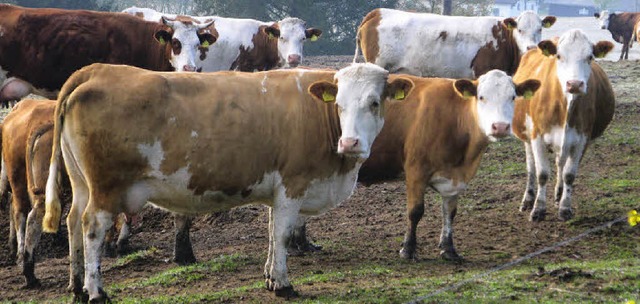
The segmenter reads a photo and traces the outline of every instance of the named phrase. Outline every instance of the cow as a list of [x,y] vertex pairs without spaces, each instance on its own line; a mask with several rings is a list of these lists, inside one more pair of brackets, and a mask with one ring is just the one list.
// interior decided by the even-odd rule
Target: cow
[[8,76],[16,77],[24,82],[19,89],[54,99],[65,80],[75,71],[84,66],[97,62],[132,65],[152,70],[167,71],[195,71],[202,68],[196,64],[196,56],[201,52],[206,52],[207,46],[214,43],[217,35],[213,24],[190,19],[163,19],[163,23],[144,21],[126,14],[119,13],[40,8],[27,8],[6,4],[0,4],[0,71]]
[[640,42],[640,21],[637,21],[634,27],[634,36],[637,41]]
[[516,70],[522,53],[535,46],[541,40],[541,28],[553,25],[557,19],[553,16],[548,16],[541,20],[536,13],[529,11],[522,13],[517,20],[507,18],[503,20],[493,17],[466,17],[407,12],[390,9],[380,8],[372,11],[365,16],[357,31],[356,43],[355,62],[361,49],[366,62],[374,63],[394,73],[403,73],[427,77],[476,78],[492,69],[501,69],[511,76]]
[[604,10],[599,13],[594,13],[594,17],[598,19],[601,29],[608,29],[616,42],[623,44],[623,46],[619,60],[628,59],[629,52],[632,42],[632,37],[634,32],[634,28],[637,22],[640,21],[640,13],[611,13],[607,10]]
[[348,198],[353,191],[361,164],[368,157],[371,144],[383,125],[383,115],[387,97],[400,100],[409,95],[414,83],[402,76],[388,82],[388,71],[372,64],[355,64],[339,71],[285,70],[250,73],[228,71],[208,74],[154,72],[127,66],[94,64],[73,74],[62,89],[54,117],[54,141],[46,193],[44,231],[56,232],[61,212],[57,192],[57,173],[64,163],[72,185],[73,201],[67,220],[70,251],[70,288],[78,299],[85,299],[81,282],[84,272],[84,287],[91,301],[107,300],[107,296],[102,289],[99,249],[115,215],[121,212],[135,214],[148,202],[173,212],[190,215],[227,209],[244,204],[261,202],[272,207],[269,217],[269,250],[264,270],[267,288],[280,296],[290,296],[293,292],[287,273],[285,244],[299,213],[312,215],[324,212]]
[[34,273],[34,250],[40,238],[44,208],[44,192],[48,174],[48,165],[51,154],[51,137],[53,126],[53,118],[56,102],[52,100],[32,100],[28,99],[19,103],[4,119],[2,129],[2,179],[7,180],[9,187],[4,186],[2,190],[4,196],[10,186],[11,191],[10,237],[9,241],[12,258],[18,257],[18,264],[22,266],[25,283],[25,287],[30,288],[39,286],[39,282]]
[[[513,122],[514,133],[525,144],[527,171],[527,183],[520,210],[524,212],[531,208],[530,221],[543,221],[546,213],[546,185],[550,175],[549,163],[546,155],[547,145],[554,149],[556,158],[557,177],[555,191],[555,203],[559,205],[558,216],[563,221],[571,219],[574,213],[571,207],[571,198],[579,164],[589,144],[602,134],[612,119],[615,107],[615,99],[613,90],[607,76],[593,58],[604,57],[614,46],[608,41],[590,42],[585,33],[580,30],[574,29],[563,34],[556,43],[548,40],[540,42],[538,49],[525,54],[517,73],[513,76],[516,81],[528,78],[539,79],[542,83],[542,89],[530,100],[517,100]],[[534,194],[537,181],[537,194]]]
[[[285,18],[276,22],[264,22],[252,19],[227,18],[218,16],[208,16],[200,17],[192,16],[191,18],[205,22],[214,22],[218,35],[218,39],[215,45],[211,46],[207,52],[201,52],[199,59],[205,72],[229,70],[248,71],[263,71],[281,67],[297,67],[303,59],[303,45],[306,40],[315,41],[322,35],[322,30],[315,28],[306,28],[306,23],[298,18]],[[175,15],[162,13],[146,8],[131,7],[122,11],[149,21],[157,21],[164,16],[173,18]]]

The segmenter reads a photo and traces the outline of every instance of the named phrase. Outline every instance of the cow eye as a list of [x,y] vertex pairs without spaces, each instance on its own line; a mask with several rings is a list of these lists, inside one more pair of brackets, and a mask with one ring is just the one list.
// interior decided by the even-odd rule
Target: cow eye
[[479,100],[483,101],[484,99],[484,97],[483,96],[479,96]]
[[561,58],[560,54],[557,54],[556,56],[557,60],[561,60]]
[[512,97],[513,102],[514,100],[515,102],[516,97],[514,94]]
[[380,105],[378,101],[375,101],[371,104],[372,108],[377,109],[379,106]]

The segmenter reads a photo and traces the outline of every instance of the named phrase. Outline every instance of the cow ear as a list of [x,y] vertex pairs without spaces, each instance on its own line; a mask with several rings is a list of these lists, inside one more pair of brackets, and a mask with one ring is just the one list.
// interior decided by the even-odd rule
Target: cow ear
[[408,96],[409,96],[415,86],[414,82],[410,79],[406,77],[394,77],[396,78],[388,82],[385,90],[385,96],[395,100],[404,100]]
[[541,84],[542,83],[538,80],[532,79],[528,79],[521,83],[516,85],[516,94],[523,97],[528,100],[532,98],[535,92],[540,88]]
[[599,41],[594,45],[593,50],[593,55],[597,58],[602,58],[604,57],[613,49],[614,45],[609,41]]
[[156,31],[154,35],[154,38],[162,45],[172,40],[173,31],[169,28],[167,27],[165,28],[161,28]]
[[594,13],[594,17],[597,19],[601,18],[600,17],[600,14],[598,13]]
[[317,41],[318,39],[322,34],[322,30],[314,28],[309,28],[305,30],[305,35],[307,39],[310,39],[310,41]]
[[326,81],[319,81],[311,84],[308,90],[311,95],[318,100],[328,103],[331,102],[335,102],[337,94],[338,89],[336,84]]
[[467,79],[459,79],[454,82],[454,88],[457,93],[461,96],[466,99],[477,96],[477,88],[476,84],[472,81]]
[[503,20],[503,23],[508,30],[512,30],[516,28],[517,28],[517,22],[515,19],[511,18],[507,18]]
[[544,40],[539,43],[538,42],[538,47],[545,56],[549,56],[557,54],[557,46],[552,41],[548,40]]
[[556,20],[557,20],[555,16],[546,16],[542,21],[542,26],[545,28],[550,28],[554,23],[555,25]]
[[280,37],[280,32],[279,28],[275,25],[271,25],[271,26],[266,27],[265,26],[264,31],[270,39],[274,39]]

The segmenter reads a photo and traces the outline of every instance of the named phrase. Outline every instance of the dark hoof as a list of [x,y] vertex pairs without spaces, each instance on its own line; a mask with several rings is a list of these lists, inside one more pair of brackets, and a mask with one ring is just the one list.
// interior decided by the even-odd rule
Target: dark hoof
[[265,277],[265,288],[269,291],[274,291],[274,281],[269,278],[271,277],[267,277],[266,279]]
[[26,282],[22,287],[22,289],[36,289],[41,287],[41,283],[38,279],[34,277],[35,278],[30,278],[26,280]]
[[520,212],[524,212],[532,209],[533,207],[533,201],[523,201],[521,204],[520,209],[519,207]]
[[533,222],[540,222],[544,220],[545,219],[546,211],[545,209],[537,209],[539,210],[534,210],[531,212],[529,220]]
[[573,218],[574,214],[572,209],[570,208],[565,208],[563,209],[559,209],[559,219],[563,221],[567,221]]
[[116,244],[116,252],[118,256],[124,256],[129,254],[133,252],[132,248],[129,244],[129,243],[128,239],[127,241],[122,241]]
[[175,256],[173,260],[175,263],[182,266],[187,265],[193,264],[197,262],[197,261],[194,255],[192,253],[191,255],[181,256]]
[[443,260],[457,262],[463,261],[463,260],[462,256],[458,255],[457,252],[453,251],[447,251],[443,250],[440,252],[440,256]]
[[303,244],[292,244],[287,248],[287,252],[289,256],[304,256],[305,252],[310,252],[312,253],[321,251],[323,247],[319,245],[314,244],[310,242],[307,242]]
[[417,259],[415,253],[415,251],[412,251],[405,248],[402,248],[399,252],[400,257],[407,260],[415,260]]
[[276,289],[275,291],[275,295],[278,297],[283,297],[287,299],[292,298],[298,297],[299,295],[293,288],[292,286],[288,286],[280,289]]
[[74,293],[74,296],[72,300],[72,303],[86,303],[89,301],[89,297],[87,293],[81,292],[79,293]]

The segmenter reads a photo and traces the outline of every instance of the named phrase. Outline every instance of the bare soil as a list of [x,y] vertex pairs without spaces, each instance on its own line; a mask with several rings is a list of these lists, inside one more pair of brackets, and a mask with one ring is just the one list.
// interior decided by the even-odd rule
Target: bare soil
[[[585,230],[621,216],[627,210],[592,208],[598,200],[616,195],[611,191],[586,183],[629,166],[629,156],[638,163],[639,142],[624,144],[593,144],[581,165],[574,197],[575,219],[569,224],[556,219],[557,209],[550,204],[546,221],[539,223],[527,222],[528,214],[519,213],[518,208],[525,184],[525,171],[509,170],[494,172],[497,163],[524,163],[524,150],[519,142],[513,139],[503,144],[490,146],[483,161],[483,167],[461,199],[456,220],[454,238],[458,251],[466,259],[460,263],[440,262],[437,245],[441,226],[440,199],[430,191],[426,196],[426,211],[418,229],[418,262],[399,262],[398,252],[405,229],[405,183],[401,180],[367,186],[359,185],[352,197],[337,208],[323,215],[309,220],[308,229],[310,237],[325,247],[320,252],[289,258],[289,273],[292,280],[305,274],[357,268],[361,265],[393,265],[399,277],[428,273],[435,276],[491,268],[581,233]],[[231,288],[262,280],[262,270],[267,248],[267,214],[264,206],[245,206],[231,211],[198,217],[190,231],[198,261],[207,261],[219,256],[237,253],[253,257],[232,273],[222,273],[207,277],[194,283],[167,287],[154,286],[122,291],[119,295],[142,297],[163,294],[168,295]],[[20,288],[23,283],[21,271],[8,256],[8,210],[0,210],[0,301],[47,301],[67,295],[68,270],[66,230],[58,237],[45,234],[37,252],[36,276],[43,282],[39,289],[25,290]],[[158,248],[155,255],[124,267],[114,267],[115,258],[104,258],[103,271],[105,285],[153,275],[176,265],[170,262],[173,244],[172,216],[150,207],[142,211],[142,220],[134,227],[131,245],[136,249]],[[613,84],[619,103],[612,126],[632,125],[637,133],[640,129],[640,106],[637,86],[640,74],[640,62],[601,62]],[[592,235],[585,240],[547,253],[538,258],[545,264],[570,259],[588,260],[600,257],[608,252],[607,236],[627,233],[637,241],[640,229],[630,230],[623,225],[615,225],[609,232]],[[347,288],[351,282],[294,286],[304,299],[312,299],[328,291]],[[351,61],[352,56],[324,56],[309,58],[312,67],[342,68]],[[248,297],[227,299],[230,302],[272,302],[281,300],[265,290],[251,292]],[[558,275],[541,272],[540,277]],[[628,191],[640,191],[637,187]]]

